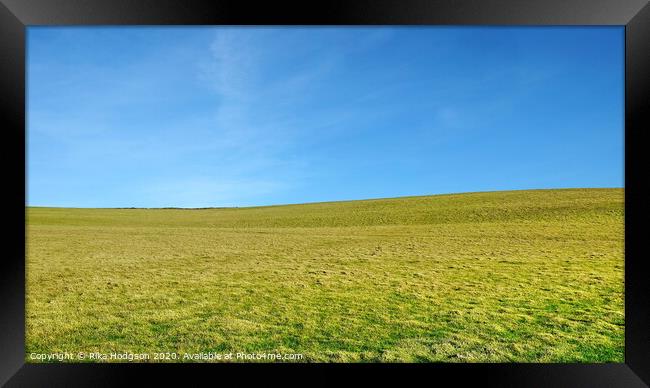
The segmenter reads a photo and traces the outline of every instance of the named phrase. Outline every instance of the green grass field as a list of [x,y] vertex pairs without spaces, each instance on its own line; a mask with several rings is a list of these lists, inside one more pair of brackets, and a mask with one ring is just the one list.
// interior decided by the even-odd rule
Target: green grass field
[[308,362],[624,362],[624,189],[568,189],[479,193],[263,207],[216,209],[97,209],[27,208],[27,318],[26,353],[78,352],[275,353],[300,353]]

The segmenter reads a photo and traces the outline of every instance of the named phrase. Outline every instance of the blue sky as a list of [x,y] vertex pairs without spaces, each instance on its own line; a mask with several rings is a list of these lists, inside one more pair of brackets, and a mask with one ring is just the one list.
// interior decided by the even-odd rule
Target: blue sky
[[130,27],[28,27],[27,200],[29,206],[100,207],[165,207],[246,206],[512,189],[624,186],[624,29],[620,27],[282,27],[274,28],[228,27]]

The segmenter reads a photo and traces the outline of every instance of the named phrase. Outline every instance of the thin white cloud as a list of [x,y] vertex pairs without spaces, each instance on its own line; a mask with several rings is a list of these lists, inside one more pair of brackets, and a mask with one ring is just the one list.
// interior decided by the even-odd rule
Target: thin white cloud
[[206,177],[197,176],[172,182],[166,181],[150,183],[142,188],[138,194],[142,199],[143,206],[154,207],[185,207],[189,208],[196,207],[232,206],[250,205],[259,202],[259,198],[284,188],[280,182],[255,179],[245,180],[217,179],[213,176]]
[[210,55],[208,63],[204,65],[204,78],[213,83],[214,88],[221,97],[232,99],[251,99],[251,87],[254,83],[258,70],[256,66],[259,61],[260,52],[255,49],[254,37],[240,30],[226,28],[219,31],[209,48]]

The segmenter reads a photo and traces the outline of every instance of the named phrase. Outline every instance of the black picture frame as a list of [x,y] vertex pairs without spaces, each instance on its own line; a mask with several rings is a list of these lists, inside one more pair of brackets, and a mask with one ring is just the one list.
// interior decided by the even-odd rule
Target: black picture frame
[[[267,383],[270,375],[288,382],[326,381],[337,378],[333,372],[361,372],[364,379],[381,380],[418,377],[427,382],[453,381],[455,386],[470,383],[495,386],[604,387],[641,387],[650,385],[650,274],[644,265],[643,245],[645,233],[639,226],[647,217],[647,190],[640,170],[646,158],[641,140],[644,130],[650,129],[650,7],[645,0],[399,0],[313,0],[308,2],[232,0],[203,1],[189,0],[0,0],[0,116],[3,139],[0,155],[5,178],[3,220],[4,253],[0,260],[0,383],[10,386],[86,386],[133,384],[132,380],[169,382],[173,374],[181,374],[186,384],[196,378],[206,378],[213,382],[221,381],[225,373],[242,385],[258,378]],[[448,25],[625,25],[625,354],[625,362],[620,364],[352,364],[286,365],[216,364],[25,364],[25,145],[25,27],[41,25],[130,25],[286,25],[290,24],[347,25],[363,24],[378,25],[425,24]],[[307,371],[304,380],[294,373],[298,370]]]

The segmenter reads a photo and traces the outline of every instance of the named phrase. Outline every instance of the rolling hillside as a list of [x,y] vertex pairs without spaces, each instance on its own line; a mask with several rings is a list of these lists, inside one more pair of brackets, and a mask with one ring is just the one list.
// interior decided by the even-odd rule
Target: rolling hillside
[[623,280],[624,257],[624,189],[565,189],[477,193],[229,209],[95,209],[27,208],[27,362],[31,353],[74,352],[190,353],[267,352],[303,354],[302,361],[515,362],[623,362],[624,347]]

